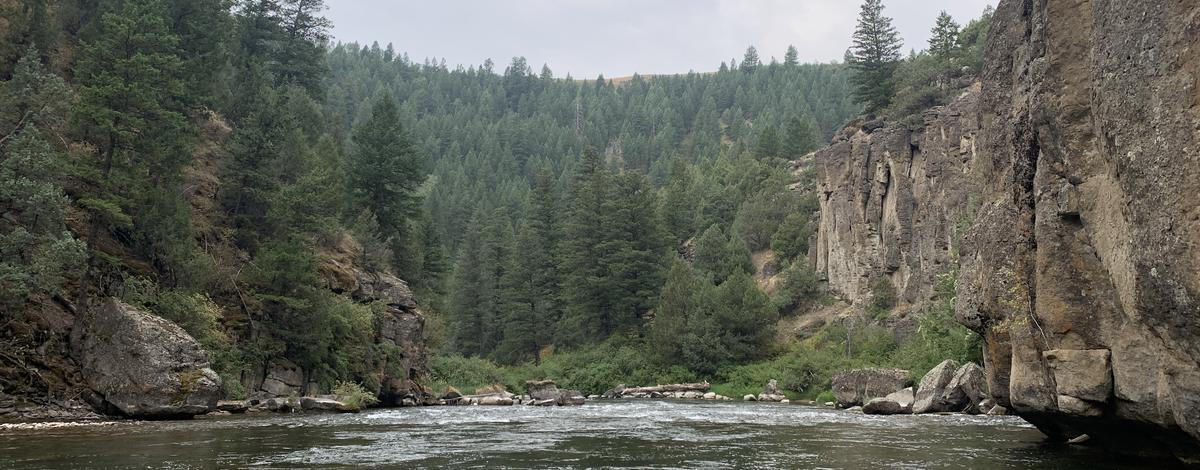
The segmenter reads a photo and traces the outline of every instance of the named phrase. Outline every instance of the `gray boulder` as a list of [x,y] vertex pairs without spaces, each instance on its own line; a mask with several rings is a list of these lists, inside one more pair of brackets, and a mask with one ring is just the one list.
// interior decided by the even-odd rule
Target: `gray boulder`
[[544,406],[543,402],[549,401],[556,405],[563,406],[572,406],[585,404],[586,400],[583,393],[575,390],[569,390],[559,389],[554,381],[548,380],[541,381],[527,381],[525,385],[529,395],[534,400],[536,404]]
[[987,409],[981,410],[979,404],[987,397],[987,385],[984,370],[979,366],[973,363],[967,363],[958,369],[942,394],[941,401],[947,407],[947,411],[960,411],[972,414],[979,414]]
[[863,407],[864,414],[890,415],[901,414],[908,414],[912,412],[912,405],[914,401],[914,390],[910,387],[893,393],[881,398],[874,398],[867,402]]
[[326,397],[302,397],[300,400],[300,408],[305,411],[350,412],[355,411],[344,403],[335,399]]
[[167,320],[138,310],[113,298],[109,298],[84,316],[73,335],[73,349],[88,387],[95,392],[98,407],[126,416],[144,419],[184,418],[208,413],[215,408],[221,392],[221,378],[211,369],[206,353],[198,342],[177,325]]
[[908,383],[908,371],[896,369],[875,369],[857,369],[843,372],[834,376],[832,380],[832,387],[836,400],[837,406],[845,408],[864,404],[872,398],[883,397],[906,387]]
[[915,400],[912,411],[916,414],[950,411],[950,407],[942,400],[947,387],[954,378],[957,365],[953,360],[945,360],[926,373],[920,382],[915,396]]
[[291,361],[283,358],[276,358],[268,362],[267,369],[267,374],[261,386],[262,390],[273,396],[280,396],[299,395],[305,383],[303,369]]

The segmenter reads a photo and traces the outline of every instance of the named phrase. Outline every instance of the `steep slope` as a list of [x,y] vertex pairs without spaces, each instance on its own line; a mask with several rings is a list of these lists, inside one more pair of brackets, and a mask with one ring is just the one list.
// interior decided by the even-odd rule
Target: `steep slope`
[[1083,432],[1108,447],[1130,450],[1165,451],[1192,462],[1200,462],[1200,253],[1200,164],[1197,78],[1200,74],[1200,4],[1161,0],[1093,0],[1089,1],[1005,0],[997,11],[983,79],[981,151],[987,154],[975,168],[983,202],[977,222],[966,237],[957,311],[960,321],[986,335],[989,380],[997,397],[1051,436],[1068,440]]

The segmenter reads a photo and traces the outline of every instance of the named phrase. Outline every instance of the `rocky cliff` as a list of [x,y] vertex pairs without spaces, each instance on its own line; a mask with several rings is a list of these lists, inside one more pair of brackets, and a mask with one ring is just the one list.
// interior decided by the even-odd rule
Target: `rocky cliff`
[[1067,439],[1083,434],[1109,448],[1171,454],[1200,464],[1200,248],[1200,26],[1200,3],[1162,0],[1003,0],[996,12],[982,80],[980,157],[974,169],[982,203],[977,221],[965,236],[957,308],[959,320],[986,336],[988,379],[998,399],[1054,438]]
[[1200,462],[1200,91],[1200,3],[1160,0],[1002,0],[994,19],[980,85],[948,106],[928,111],[922,131],[897,128],[878,122],[856,122],[815,155],[822,214],[811,259],[834,291],[855,303],[868,301],[876,278],[894,285],[902,303],[918,303],[932,293],[935,278],[958,256],[961,271],[956,288],[958,320],[985,336],[987,380],[996,399],[1056,439],[1087,438],[1110,449]]
[[973,87],[950,105],[933,109],[924,114],[924,128],[916,130],[886,124],[877,120],[855,122],[839,132],[830,146],[818,151],[814,159],[820,215],[811,262],[833,290],[852,303],[869,302],[875,282],[886,282],[893,286],[901,303],[919,303],[932,297],[937,276],[949,270],[959,226],[971,215],[971,201],[968,171],[977,155],[975,140],[980,124],[976,110],[979,96],[977,87]]

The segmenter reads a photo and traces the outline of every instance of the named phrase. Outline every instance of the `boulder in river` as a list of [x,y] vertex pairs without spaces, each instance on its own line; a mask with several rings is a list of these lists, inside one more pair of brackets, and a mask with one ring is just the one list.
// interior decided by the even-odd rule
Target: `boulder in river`
[[109,298],[85,315],[73,338],[74,349],[83,377],[90,389],[96,393],[99,408],[107,408],[129,417],[145,419],[162,419],[190,417],[207,413],[215,408],[221,392],[221,379],[211,368],[206,353],[197,341],[177,325],[160,317],[143,312],[114,298]]
[[955,376],[957,364],[952,360],[945,360],[926,373],[921,380],[916,392],[913,410],[915,414],[951,411],[951,409],[943,399],[946,389]]
[[325,397],[302,397],[299,402],[301,410],[308,411],[348,412],[355,411],[344,403],[333,398]]
[[908,371],[897,369],[872,368],[870,369],[856,369],[840,373],[834,376],[832,380],[833,392],[838,406],[844,408],[863,404],[873,398],[886,396],[905,387],[908,382]]
[[984,370],[975,363],[967,363],[958,369],[942,394],[941,401],[950,411],[960,411],[972,414],[978,414],[985,410],[980,410],[979,404],[987,395],[987,385]]
[[539,405],[546,401],[550,401],[560,406],[572,406],[585,404],[586,400],[583,393],[575,390],[559,389],[554,381],[548,380],[541,381],[527,381],[525,385],[528,393],[535,403]]
[[914,399],[914,394],[913,389],[909,387],[880,398],[874,398],[868,401],[863,407],[864,414],[890,415],[901,414],[908,414],[912,412],[912,406]]
[[756,396],[751,394],[748,394],[743,396],[743,401],[751,402],[753,401],[757,401],[757,397]]

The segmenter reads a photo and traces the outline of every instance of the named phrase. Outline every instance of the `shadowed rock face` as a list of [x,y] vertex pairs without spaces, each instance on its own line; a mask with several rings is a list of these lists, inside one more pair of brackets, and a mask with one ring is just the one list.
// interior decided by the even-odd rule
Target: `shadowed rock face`
[[81,372],[89,387],[96,394],[98,409],[114,411],[129,417],[147,419],[181,418],[207,413],[215,407],[220,393],[221,380],[211,368],[206,354],[200,345],[180,327],[164,319],[140,311],[115,299],[109,299],[86,315],[77,327],[74,345]]
[[933,109],[924,114],[924,128],[915,131],[874,121],[853,123],[838,134],[831,145],[816,152],[814,160],[820,215],[810,261],[834,290],[854,304],[870,301],[871,282],[882,277],[893,284],[900,302],[906,304],[920,303],[932,297],[938,275],[948,271],[959,222],[971,211],[968,169],[977,155],[974,140],[979,128],[977,111],[978,89],[973,88],[950,105]]
[[1000,404],[1015,411],[1054,438],[1069,439],[1085,432],[1098,444],[1118,451],[1169,454],[1196,464],[1200,458],[1200,128],[1200,4],[1183,0],[1003,0],[996,11],[982,79],[980,154],[973,168],[982,203],[976,222],[964,238],[957,307],[958,320],[986,336],[987,382]]

